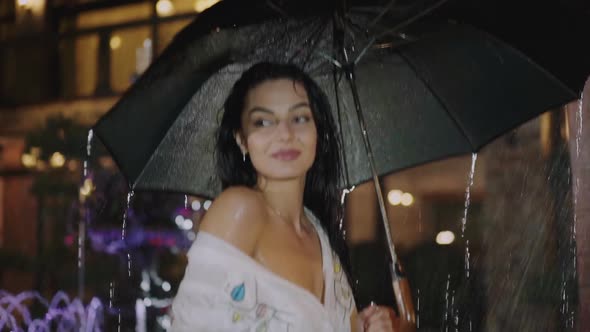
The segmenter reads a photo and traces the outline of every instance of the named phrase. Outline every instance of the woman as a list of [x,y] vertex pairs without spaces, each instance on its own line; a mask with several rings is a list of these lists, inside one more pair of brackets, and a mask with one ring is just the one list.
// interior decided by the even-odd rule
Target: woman
[[214,202],[201,222],[199,233],[189,253],[189,262],[173,306],[173,331],[394,331],[394,324],[398,321],[393,311],[387,307],[371,306],[357,314],[350,286],[349,267],[344,241],[340,233],[341,209],[337,185],[340,175],[340,150],[327,98],[314,81],[294,65],[259,63],[247,70],[235,84],[226,101],[217,140],[217,165],[224,190]]

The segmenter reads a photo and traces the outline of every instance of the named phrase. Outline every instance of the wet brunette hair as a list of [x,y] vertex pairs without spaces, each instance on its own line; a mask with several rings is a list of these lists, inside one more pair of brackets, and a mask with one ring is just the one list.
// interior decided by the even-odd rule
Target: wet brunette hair
[[311,110],[317,130],[316,157],[306,176],[303,201],[304,205],[313,212],[328,235],[332,247],[338,254],[352,288],[354,285],[350,276],[350,262],[347,249],[340,226],[343,215],[338,184],[341,174],[341,162],[340,147],[335,124],[327,97],[321,89],[305,72],[295,65],[263,62],[254,65],[244,72],[234,85],[224,105],[224,112],[217,136],[216,157],[218,175],[221,180],[222,188],[239,185],[253,187],[257,184],[257,173],[249,158],[243,161],[243,155],[235,139],[235,134],[241,130],[241,118],[247,93],[253,88],[267,80],[288,79],[303,85],[308,96]]

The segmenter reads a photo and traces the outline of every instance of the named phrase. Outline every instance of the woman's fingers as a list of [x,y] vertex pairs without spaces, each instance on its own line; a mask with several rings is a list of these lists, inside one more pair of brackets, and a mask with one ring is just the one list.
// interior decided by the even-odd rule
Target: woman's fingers
[[385,307],[378,307],[368,318],[367,323],[368,327],[368,331],[393,331],[393,327],[390,314],[389,315],[389,310]]
[[359,314],[360,319],[363,321],[365,321],[376,312],[378,311],[378,306],[376,305],[371,304],[371,305],[362,310]]
[[391,308],[383,306],[369,306],[359,314],[363,322],[364,332],[377,332],[386,331],[388,332],[395,331],[393,321],[396,317],[395,312]]

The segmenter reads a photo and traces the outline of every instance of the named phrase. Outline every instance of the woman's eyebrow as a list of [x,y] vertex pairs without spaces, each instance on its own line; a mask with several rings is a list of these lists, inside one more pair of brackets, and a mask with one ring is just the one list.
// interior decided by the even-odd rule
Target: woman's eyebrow
[[248,110],[247,114],[250,115],[252,113],[257,112],[261,112],[273,114],[274,112],[268,109],[262,107],[256,106]]
[[[261,112],[273,114],[275,113],[273,111],[263,107],[259,106],[255,106],[248,110],[248,115],[255,112]],[[299,108],[305,107],[310,108],[309,103],[307,102],[301,102],[291,106],[288,110],[289,112],[295,110]]]
[[292,111],[299,108],[305,107],[310,108],[309,103],[307,102],[300,102],[290,107],[288,111]]

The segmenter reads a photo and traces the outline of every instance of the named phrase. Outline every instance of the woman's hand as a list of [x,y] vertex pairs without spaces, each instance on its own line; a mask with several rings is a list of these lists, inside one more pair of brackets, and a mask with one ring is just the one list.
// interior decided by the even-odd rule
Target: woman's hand
[[362,327],[362,331],[367,332],[398,332],[400,320],[399,318],[392,308],[386,306],[370,305],[360,312],[359,316]]

